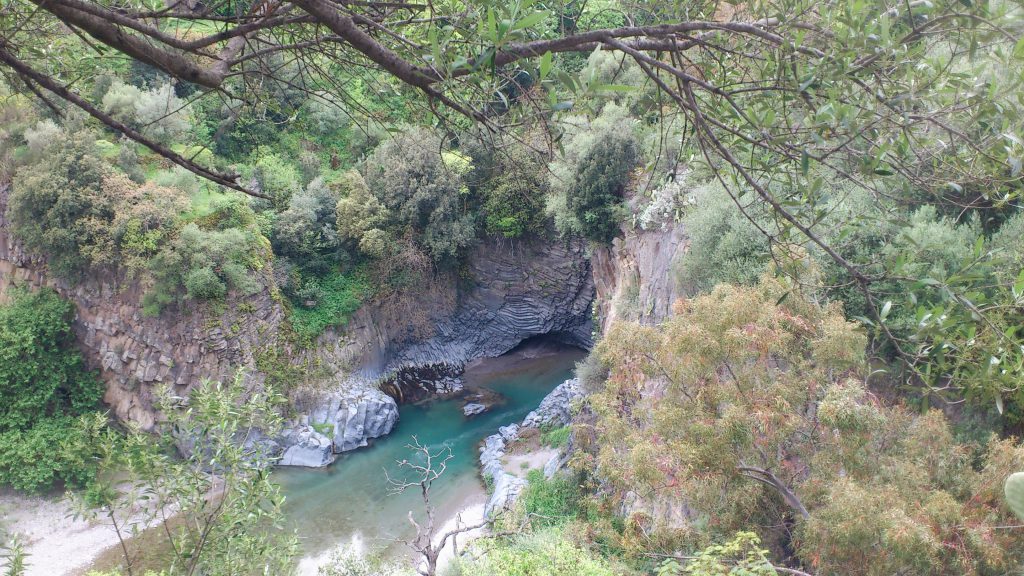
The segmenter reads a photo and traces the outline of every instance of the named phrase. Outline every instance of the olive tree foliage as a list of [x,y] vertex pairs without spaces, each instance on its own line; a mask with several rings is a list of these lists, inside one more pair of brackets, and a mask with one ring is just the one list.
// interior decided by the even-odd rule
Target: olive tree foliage
[[149,90],[143,90],[115,79],[102,99],[102,109],[113,117],[124,123],[138,127],[141,133],[157,142],[171,144],[180,141],[190,127],[190,112],[186,102],[176,95],[172,84],[166,82]]
[[317,177],[302,190],[294,194],[289,200],[287,209],[276,216],[273,223],[272,243],[276,254],[290,258],[303,263],[306,268],[327,268],[329,261],[337,261],[336,254],[339,247],[339,239],[336,227],[336,209],[339,201],[337,191],[324,183],[323,179]]
[[718,284],[723,283],[746,285],[756,283],[763,274],[770,260],[770,248],[768,239],[759,231],[758,224],[763,225],[769,220],[762,210],[752,221],[739,212],[727,192],[716,181],[697,186],[693,193],[693,206],[688,207],[681,220],[690,240],[689,250],[679,262],[677,271],[681,284],[691,292],[708,291]]
[[186,575],[291,574],[298,541],[284,527],[281,507],[285,498],[269,476],[273,461],[270,447],[261,440],[281,427],[279,410],[284,398],[272,391],[261,391],[247,385],[241,373],[228,383],[204,381],[195,386],[185,398],[166,388],[158,394],[158,407],[167,419],[159,425],[163,433],[156,442],[153,435],[131,426],[124,436],[111,430],[99,444],[100,468],[108,473],[90,489],[90,499],[75,498],[77,514],[109,524],[118,536],[123,557],[121,568],[127,576],[143,574],[132,562],[135,557],[129,537],[147,526],[156,526],[157,541],[168,551],[165,573],[169,576]]
[[863,332],[843,317],[837,305],[820,306],[789,283],[767,277],[753,287],[717,286],[711,293],[676,303],[675,316],[656,328],[625,323],[614,325],[597,349],[601,359],[610,370],[605,389],[591,398],[596,417],[588,445],[592,456],[581,459],[582,468],[601,471],[614,501],[632,493],[626,512],[645,527],[642,545],[656,547],[707,545],[707,538],[725,538],[752,525],[781,561],[784,550],[794,550],[797,560],[816,574],[995,574],[1020,570],[1021,543],[1001,493],[1002,481],[1024,454],[1016,440],[991,439],[979,452],[954,440],[951,426],[939,410],[920,414],[887,405],[867,390]]

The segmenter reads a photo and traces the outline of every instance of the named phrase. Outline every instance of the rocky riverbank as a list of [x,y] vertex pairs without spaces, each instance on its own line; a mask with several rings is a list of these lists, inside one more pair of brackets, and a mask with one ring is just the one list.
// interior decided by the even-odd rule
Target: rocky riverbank
[[[481,475],[490,482],[493,490],[483,510],[488,517],[511,506],[527,484],[523,470],[529,470],[532,466],[518,467],[507,461],[508,452],[514,444],[529,432],[535,437],[542,427],[568,425],[571,421],[574,404],[583,397],[584,393],[578,379],[570,379],[561,384],[545,397],[536,410],[530,412],[522,422],[501,427],[497,433],[487,437],[480,449]],[[545,456],[544,471],[546,477],[551,477],[564,465],[567,455],[562,448],[550,454],[542,451],[536,452]],[[528,464],[537,458],[524,457],[521,453],[516,460]]]

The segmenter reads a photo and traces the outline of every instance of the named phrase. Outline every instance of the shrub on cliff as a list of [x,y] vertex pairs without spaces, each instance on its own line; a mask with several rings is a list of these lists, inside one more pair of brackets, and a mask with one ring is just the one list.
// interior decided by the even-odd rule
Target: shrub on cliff
[[719,283],[729,283],[747,285],[756,283],[771,258],[768,241],[758,229],[758,225],[765,226],[770,221],[757,205],[749,207],[748,211],[758,224],[753,223],[737,210],[733,200],[718,183],[707,183],[694,191],[695,203],[683,216],[682,221],[690,240],[690,247],[679,263],[680,283],[692,293],[709,290]]
[[68,276],[92,264],[106,263],[113,253],[113,240],[110,233],[110,223],[114,217],[114,203],[112,198],[103,192],[102,184],[107,171],[104,161],[95,154],[94,138],[89,132],[76,132],[68,135],[50,147],[46,158],[17,170],[14,180],[8,208],[13,233],[29,249],[46,255],[52,269],[59,274]]
[[340,242],[336,228],[336,208],[338,204],[337,192],[325,184],[318,178],[290,198],[287,209],[275,218],[273,224],[272,243],[275,254],[289,258],[305,270],[315,274],[325,273],[340,260]]
[[381,258],[385,256],[392,241],[389,233],[386,229],[390,218],[390,213],[382,203],[369,189],[364,179],[358,172],[351,170],[341,175],[335,183],[340,197],[336,206],[336,227],[340,240],[349,244],[371,258]]
[[624,212],[622,206],[624,191],[638,158],[636,143],[630,135],[610,134],[601,146],[596,146],[582,157],[567,195],[567,205],[580,223],[584,237],[597,242],[608,243],[617,235]]
[[469,191],[463,183],[461,173],[468,168],[459,155],[443,155],[441,141],[438,136],[424,128],[411,128],[378,146],[367,160],[365,167],[365,180],[369,190],[387,210],[388,222],[383,229],[396,237],[401,236],[407,229],[413,231],[417,241],[431,256],[436,263],[453,263],[475,239],[475,224],[473,211],[467,209]]
[[83,484],[91,478],[95,468],[90,456],[91,425],[79,421],[77,417],[95,412],[100,402],[102,386],[94,373],[87,370],[81,355],[75,346],[71,325],[73,306],[48,288],[33,293],[15,288],[11,303],[0,306],[0,483],[30,491],[44,490],[61,481],[74,484]]
[[230,289],[248,295],[258,292],[262,286],[252,273],[263,268],[270,252],[265,240],[254,228],[203,229],[193,222],[183,227],[176,237],[167,242],[149,262],[148,267],[154,279],[154,285],[143,298],[144,310],[147,314],[155,315],[166,305],[188,299],[197,300],[221,299]]
[[481,186],[483,198],[482,210],[486,233],[507,238],[544,236],[547,221],[544,212],[544,199],[547,189],[544,167],[535,153],[521,145],[512,145],[495,153],[490,177]]
[[595,118],[574,117],[566,119],[563,153],[549,165],[551,194],[547,197],[546,210],[560,233],[581,235],[597,242],[607,243],[618,234],[619,224],[624,216],[623,197],[631,173],[639,159],[638,149],[634,129],[635,122],[624,108],[614,103],[608,103]]

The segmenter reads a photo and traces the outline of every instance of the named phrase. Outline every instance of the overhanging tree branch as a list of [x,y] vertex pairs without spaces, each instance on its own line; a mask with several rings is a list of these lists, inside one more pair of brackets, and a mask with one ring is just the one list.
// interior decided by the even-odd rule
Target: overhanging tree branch
[[17,58],[7,50],[6,45],[0,43],[0,60],[26,78],[78,107],[107,126],[122,133],[132,140],[142,144],[175,163],[213,182],[255,197],[270,199],[266,195],[248,189],[239,184],[237,174],[224,174],[196,163],[145,136],[133,128],[117,120],[93,106],[78,95],[44,74],[36,70]]

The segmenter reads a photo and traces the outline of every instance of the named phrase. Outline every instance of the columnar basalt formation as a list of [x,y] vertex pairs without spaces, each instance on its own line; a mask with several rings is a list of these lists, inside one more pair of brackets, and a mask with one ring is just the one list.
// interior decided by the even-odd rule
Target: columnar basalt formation
[[[364,446],[368,439],[388,433],[397,419],[396,401],[377,388],[383,377],[404,367],[438,364],[460,365],[474,358],[501,355],[529,337],[547,334],[570,344],[590,346],[590,308],[595,288],[583,243],[558,241],[510,244],[484,240],[470,253],[460,271],[437,278],[429,292],[418,296],[417,307],[428,333],[410,330],[408,317],[386,309],[385,302],[372,301],[359,310],[342,330],[328,330],[310,346],[302,349],[283,336],[288,312],[273,290],[270,269],[263,271],[265,290],[248,297],[230,295],[223,304],[193,304],[184,309],[169,308],[155,318],[143,315],[140,303],[145,286],[116,270],[96,270],[70,281],[49,275],[44,257],[27,253],[11,234],[5,215],[9,188],[0,184],[0,300],[4,299],[13,285],[50,286],[76,304],[74,328],[87,362],[107,384],[104,398],[116,416],[151,428],[159,418],[152,405],[159,385],[171,386],[181,395],[203,379],[227,380],[241,368],[252,387],[263,383],[259,360],[268,354],[302,368],[309,385],[319,391],[315,401],[299,407],[291,429],[281,438],[284,451],[294,444],[323,451],[324,440],[302,428],[301,422],[333,427],[330,454]],[[320,454],[325,463],[331,455]]]

